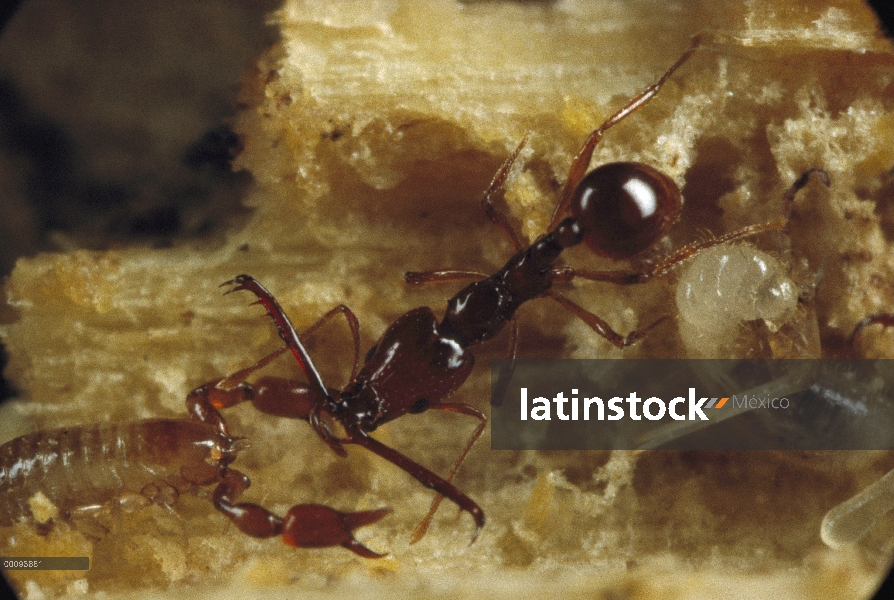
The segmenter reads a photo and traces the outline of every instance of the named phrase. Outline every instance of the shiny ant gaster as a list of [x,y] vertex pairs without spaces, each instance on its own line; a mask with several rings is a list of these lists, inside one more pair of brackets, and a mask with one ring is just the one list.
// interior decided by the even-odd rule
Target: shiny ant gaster
[[[353,312],[343,304],[329,312],[303,335],[309,334],[338,313],[346,316],[354,339],[354,363],[349,384],[342,392],[326,387],[291,322],[272,294],[251,276],[243,274],[224,284],[233,286],[227,293],[244,289],[254,294],[272,319],[286,346],[227,378],[210,382],[190,393],[198,415],[247,401],[266,414],[307,420],[323,441],[340,456],[346,456],[344,444],[357,444],[386,459],[438,493],[427,516],[414,533],[414,541],[422,537],[443,495],[475,519],[474,542],[486,520],[480,506],[450,482],[483,429],[488,418],[478,409],[462,403],[445,402],[469,377],[475,359],[468,349],[495,336],[511,320],[513,357],[516,337],[515,311],[527,301],[544,296],[554,299],[619,348],[634,343],[666,317],[645,328],[622,336],[611,329],[605,321],[550,289],[554,284],[578,277],[621,284],[641,283],[662,275],[681,262],[713,246],[785,226],[785,218],[752,226],[712,239],[690,243],[646,271],[586,271],[554,266],[564,249],[583,243],[599,255],[615,259],[632,257],[655,245],[678,219],[682,208],[679,187],[666,175],[647,165],[630,162],[606,164],[585,175],[595,147],[605,132],[653,99],[667,79],[691,57],[701,42],[696,38],[690,48],[659,80],[631,100],[591,134],[572,163],[548,232],[526,248],[492,201],[502,194],[510,171],[528,137],[500,167],[482,201],[488,218],[508,235],[517,253],[494,275],[465,271],[407,272],[408,283],[482,278],[461,290],[449,300],[444,318],[439,323],[429,307],[413,308],[390,325],[359,367],[359,323]],[[480,422],[445,479],[368,435],[379,426],[409,413],[415,414],[434,409],[474,416]],[[252,385],[245,379],[287,350],[292,352],[309,382],[305,384],[274,377],[261,377]],[[338,544],[350,530],[332,531],[332,545]],[[339,438],[328,423],[337,422],[345,432]],[[806,177],[795,183],[787,197],[806,183]],[[571,216],[558,221],[567,210]]]

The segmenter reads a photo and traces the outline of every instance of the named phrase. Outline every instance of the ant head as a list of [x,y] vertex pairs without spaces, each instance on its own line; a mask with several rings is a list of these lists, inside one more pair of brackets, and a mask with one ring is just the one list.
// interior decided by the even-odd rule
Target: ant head
[[584,235],[583,241],[595,254],[614,259],[629,258],[653,246],[679,218],[681,210],[681,197],[679,189],[673,180],[653,167],[635,162],[608,163],[595,169],[582,179],[572,197],[569,212],[579,223]]

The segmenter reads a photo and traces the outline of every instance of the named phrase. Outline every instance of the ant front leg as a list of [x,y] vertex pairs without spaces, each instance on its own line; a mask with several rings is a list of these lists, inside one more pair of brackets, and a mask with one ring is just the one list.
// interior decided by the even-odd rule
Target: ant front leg
[[[279,417],[308,420],[313,409],[326,399],[307,385],[275,377],[261,377],[254,385],[245,381],[253,374],[292,348],[286,345],[264,357],[249,367],[240,370],[222,379],[211,381],[191,391],[187,396],[187,410],[194,418],[213,425],[229,438],[228,428],[219,410],[249,401],[261,412]],[[352,381],[359,369],[360,347],[359,322],[355,314],[346,305],[339,305],[329,311],[300,335],[307,338],[338,315],[344,316],[351,330],[354,348],[353,364],[351,376]],[[342,456],[344,449],[333,447]]]
[[[413,477],[426,487],[433,490],[446,497],[472,516],[476,524],[476,529],[472,537],[471,544],[476,540],[485,522],[484,512],[477,503],[451,483],[401,453],[371,437],[361,430],[354,429],[349,432],[349,441],[367,449],[395,465]],[[467,450],[461,455],[463,459]]]
[[318,504],[302,504],[291,507],[285,517],[281,518],[258,504],[235,501],[251,485],[248,477],[237,471],[229,469],[213,493],[213,505],[231,520],[243,533],[258,538],[266,538],[282,535],[284,542],[293,547],[308,548],[318,548],[341,546],[365,558],[380,558],[384,556],[365,547],[353,537],[353,530],[376,522],[391,512],[389,508],[356,512],[343,512]]

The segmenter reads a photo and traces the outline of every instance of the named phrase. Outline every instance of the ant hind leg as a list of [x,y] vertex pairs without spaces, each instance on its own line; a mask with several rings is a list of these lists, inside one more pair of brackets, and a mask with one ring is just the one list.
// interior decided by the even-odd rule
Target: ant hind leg
[[583,321],[595,332],[620,349],[627,347],[637,342],[647,335],[652,329],[671,318],[666,315],[658,319],[643,329],[633,331],[623,336],[612,329],[604,320],[565,297],[555,292],[548,292],[548,296]]

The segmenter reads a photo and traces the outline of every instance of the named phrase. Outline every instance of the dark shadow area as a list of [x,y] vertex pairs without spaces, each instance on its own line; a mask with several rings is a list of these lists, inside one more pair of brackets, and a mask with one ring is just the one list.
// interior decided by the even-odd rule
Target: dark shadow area
[[883,32],[887,37],[891,38],[894,31],[894,4],[889,0],[869,0],[868,3],[878,17],[881,23]]
[[[102,0],[4,2],[0,11],[0,197],[0,279],[7,277],[18,258],[46,251],[102,250],[132,246],[167,247],[185,244],[206,247],[222,243],[225,233],[245,221],[250,213],[241,203],[252,178],[245,172],[233,173],[230,164],[242,145],[228,124],[235,113],[241,78],[263,50],[276,41],[277,32],[266,23],[267,13],[279,6],[278,0],[233,3],[222,0],[188,5],[170,0],[153,0],[137,6]],[[19,392],[0,377],[0,402]],[[0,343],[0,373],[9,358]]]
[[0,578],[0,598],[13,599],[17,597],[9,584],[6,580],[5,575]]
[[693,238],[693,233],[706,230],[721,235],[723,210],[718,206],[718,199],[736,189],[735,172],[743,159],[742,152],[728,140],[723,138],[711,138],[699,142],[697,146],[697,160],[686,173],[686,184],[681,191],[685,200],[680,219],[686,230],[684,236],[687,240]]
[[240,150],[239,140],[227,123],[235,111],[241,75],[276,38],[276,32],[266,25],[266,13],[279,4],[271,0],[248,3],[214,2],[188,6],[164,0],[142,4],[139,10],[104,0],[53,3],[34,0],[3,8],[0,18],[8,20],[0,38],[0,163],[5,201],[0,210],[0,274],[8,273],[19,256],[78,248],[99,250],[126,246],[165,247],[185,243],[214,245],[221,242],[225,231],[243,222],[248,212],[240,203],[251,177],[231,171],[229,162]]
[[872,597],[872,600],[889,600],[894,597],[894,569],[891,569],[886,578],[885,578],[876,592]]

